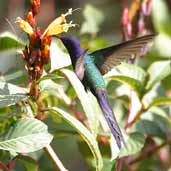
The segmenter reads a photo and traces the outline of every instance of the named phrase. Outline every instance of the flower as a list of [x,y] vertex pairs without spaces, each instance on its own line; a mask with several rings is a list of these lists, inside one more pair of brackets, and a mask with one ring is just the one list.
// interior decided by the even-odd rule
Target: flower
[[31,0],[31,10],[29,10],[27,16],[23,19],[19,17],[17,17],[16,21],[21,29],[28,34],[29,41],[29,45],[28,47],[27,45],[23,51],[23,55],[25,62],[25,66],[32,80],[36,80],[41,77],[41,76],[43,72],[43,67],[44,65],[49,63],[50,57],[50,47],[52,36],[59,34],[63,32],[67,32],[70,27],[75,27],[76,25],[71,23],[73,22],[72,21],[68,23],[67,22],[65,17],[72,14],[72,9],[69,9],[67,13],[63,14],[59,17],[52,21],[45,30],[43,34],[42,33],[40,27],[34,28],[35,24],[35,20],[34,16],[38,13],[32,11],[33,5],[35,10],[36,7],[33,4],[39,1]]

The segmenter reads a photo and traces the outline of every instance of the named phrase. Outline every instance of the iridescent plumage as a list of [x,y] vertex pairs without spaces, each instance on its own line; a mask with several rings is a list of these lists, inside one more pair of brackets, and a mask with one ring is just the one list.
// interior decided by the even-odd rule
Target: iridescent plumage
[[113,68],[115,66],[119,64],[124,60],[133,57],[138,57],[142,55],[142,51],[145,47],[154,37],[154,35],[148,35],[129,41],[116,45],[106,48],[98,50],[92,53],[88,54],[81,48],[78,40],[74,37],[70,36],[62,37],[60,38],[65,46],[67,50],[70,55],[73,67],[77,76],[82,82],[86,90],[89,89],[95,96],[104,114],[106,120],[109,126],[119,148],[121,148],[121,144],[125,142],[121,132],[112,109],[109,104],[105,87],[105,83],[103,77],[103,75]]

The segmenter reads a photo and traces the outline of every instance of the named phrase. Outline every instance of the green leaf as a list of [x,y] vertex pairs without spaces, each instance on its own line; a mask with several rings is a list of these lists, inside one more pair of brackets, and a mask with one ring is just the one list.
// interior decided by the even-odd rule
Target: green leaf
[[91,5],[87,4],[89,5],[86,5],[85,10],[84,8],[83,14],[85,18],[85,22],[82,24],[81,28],[81,32],[82,34],[87,33],[93,34],[98,32],[99,31],[99,27],[102,22],[103,22],[104,18],[104,17],[101,11],[98,11],[100,10],[96,8]]
[[154,56],[160,56],[164,58],[171,58],[171,48],[170,50],[171,42],[171,37],[165,34],[162,33],[160,34],[155,38],[153,46],[154,46]]
[[12,34],[7,32],[5,33],[0,34],[0,72],[4,74],[6,72],[10,70],[8,69],[15,68],[24,68],[24,61],[21,56],[18,55],[19,51],[21,55],[21,51],[25,46],[25,44],[15,36]]
[[163,97],[159,97],[155,99],[150,103],[149,108],[153,106],[166,105],[171,105],[171,98]]
[[7,32],[0,34],[0,51],[10,50],[17,49],[15,50],[20,49],[25,47],[24,41],[23,43],[21,40],[20,40],[15,36],[11,33]]
[[143,85],[146,78],[146,74],[147,75],[145,71],[140,67],[136,65],[125,63],[124,62],[122,63],[121,64],[117,66],[105,75],[105,79],[106,78],[114,76],[119,76],[117,75],[126,76],[132,78],[139,81],[140,81]]
[[145,90],[142,83],[140,81],[133,79],[135,78],[126,77],[128,76],[117,75],[119,76],[114,76],[110,77],[110,79],[118,81],[125,84],[129,86],[129,88],[133,90],[137,95],[138,96],[141,98],[145,91]]
[[51,79],[49,80],[56,79],[60,79],[64,77],[59,76],[55,73],[51,73],[46,75],[45,75],[38,80],[37,79],[37,84],[38,84],[42,81],[47,80]]
[[3,82],[0,82],[0,107],[7,106],[15,104],[20,101],[24,99],[25,97],[26,99],[26,96],[27,90],[23,88],[16,86],[15,85]]
[[119,158],[126,156],[132,155],[135,154],[141,150],[144,145],[145,141],[145,138],[142,134],[135,132],[133,133],[132,133],[126,137],[125,136],[125,140],[126,146],[123,147],[120,151],[121,152],[116,153],[116,151],[115,147],[112,151],[112,160],[116,159],[116,157],[121,157]]
[[39,150],[48,145],[49,145],[52,140],[52,135],[48,133],[48,129],[46,125],[42,122],[36,119],[30,118],[24,118],[16,121],[15,125],[11,128],[6,137],[4,140],[0,142],[0,149],[6,150],[11,152],[14,153],[26,153],[33,152]]
[[[66,104],[70,105],[71,103],[71,98],[65,93],[64,88],[62,85],[58,84],[51,80],[43,80],[39,83],[39,87],[41,94],[43,93],[45,97],[48,101],[48,97],[54,97],[53,100],[53,101],[57,101],[57,100],[62,98]],[[56,77],[58,77],[57,75]],[[57,99],[54,99],[55,98]],[[47,105],[48,107],[48,104]]]
[[24,165],[27,170],[28,171],[38,171],[38,162],[35,161],[35,160],[28,156],[23,156],[19,155],[14,159],[16,159],[18,164],[18,162]]
[[156,106],[152,106],[148,111],[152,113],[160,116],[166,119],[167,121],[167,119],[171,120],[168,114],[167,115],[167,110],[166,110],[163,108]]
[[98,49],[107,47],[108,45],[108,41],[102,37],[95,37],[94,39],[94,36],[92,40],[91,38],[91,42],[88,37],[85,41],[82,41],[82,44],[87,44],[88,41],[88,46],[90,50],[89,52],[91,53],[92,52]]
[[64,73],[72,85],[77,94],[80,101],[84,110],[86,116],[88,120],[90,127],[91,130],[94,135],[98,134],[97,133],[99,120],[98,121],[98,116],[96,114],[96,109],[94,109],[93,104],[92,102],[91,104],[91,101],[82,84],[78,78],[73,71],[72,71],[65,69],[60,70]]
[[66,67],[72,64],[71,63],[71,62],[69,54],[68,54],[64,52],[63,51],[61,46],[60,48],[61,43],[60,45],[59,41],[60,40],[54,39],[53,40],[50,47],[51,57],[50,64],[51,62],[51,71],[52,71],[62,68]]
[[145,93],[141,101],[142,105],[143,103],[144,109],[147,109],[152,101],[158,97],[159,96],[159,92],[161,88],[160,84],[161,86],[160,82],[158,83],[156,83],[153,87],[152,86],[150,90],[146,92],[146,95]]
[[29,77],[27,72],[24,67],[20,67],[22,68],[12,68],[5,73],[1,76],[0,77],[0,82],[6,82],[18,85],[20,84],[24,84],[28,79],[28,77]]
[[169,130],[169,120],[161,115],[154,113],[152,112],[154,111],[149,111],[142,114],[140,119],[133,125],[131,129],[132,131],[136,131],[143,134],[147,134],[151,136],[155,136],[164,139],[167,137],[167,133]]
[[149,67],[147,72],[149,73],[150,77],[148,82],[147,83],[146,89],[148,90],[152,88],[156,83],[161,81],[162,80],[170,74],[171,74],[171,61],[160,61],[152,63],[150,67]]
[[156,32],[164,33],[170,35],[171,35],[171,16],[169,12],[168,6],[166,5],[166,1],[162,0],[156,0],[152,1],[152,14],[153,20],[152,20],[154,24],[155,28],[158,31]]
[[72,116],[64,111],[56,107],[54,107],[50,109],[47,110],[49,111],[57,114],[65,120],[77,130],[88,145],[95,159],[96,163],[96,169],[97,171],[101,171],[101,170],[103,166],[102,156],[101,156],[99,148],[97,142],[95,138],[85,126],[80,122]]

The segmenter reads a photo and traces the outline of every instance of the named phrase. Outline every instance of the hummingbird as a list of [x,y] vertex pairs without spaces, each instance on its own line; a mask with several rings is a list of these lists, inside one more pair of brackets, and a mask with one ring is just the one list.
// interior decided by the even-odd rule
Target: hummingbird
[[106,120],[111,132],[115,139],[119,150],[125,142],[121,131],[116,119],[113,111],[109,103],[105,86],[105,82],[102,76],[109,71],[114,67],[118,65],[125,60],[133,57],[137,57],[142,56],[144,50],[149,42],[153,40],[154,34],[144,36],[115,45],[105,48],[97,50],[91,53],[87,53],[87,50],[82,49],[79,42],[76,37],[72,36],[67,36],[59,37],[68,52],[70,56],[72,65],[75,73],[79,79],[82,83],[86,91],[90,90],[97,100]]

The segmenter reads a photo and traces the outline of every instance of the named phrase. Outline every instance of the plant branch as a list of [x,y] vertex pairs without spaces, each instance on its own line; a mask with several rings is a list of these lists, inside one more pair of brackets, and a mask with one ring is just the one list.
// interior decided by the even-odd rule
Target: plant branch
[[0,168],[5,171],[9,171],[9,169],[5,164],[0,161]]
[[68,171],[64,166],[56,154],[53,149],[50,145],[46,146],[44,149],[49,155],[56,166],[57,167],[61,170],[59,171]]

